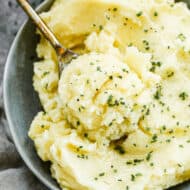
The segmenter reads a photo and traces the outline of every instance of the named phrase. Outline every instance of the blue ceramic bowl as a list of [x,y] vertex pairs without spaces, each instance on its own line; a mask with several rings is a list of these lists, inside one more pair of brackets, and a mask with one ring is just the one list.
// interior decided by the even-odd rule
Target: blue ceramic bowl
[[[27,21],[21,28],[16,37],[13,43],[9,53],[5,69],[4,78],[4,95],[5,109],[10,129],[13,139],[18,151],[26,164],[30,169],[49,189],[56,190],[60,190],[60,189],[56,182],[51,177],[49,170],[49,164],[41,161],[38,157],[35,150],[32,142],[29,138],[27,134],[32,120],[36,114],[41,108],[37,94],[35,93],[32,85],[33,67],[33,63],[37,58],[35,50],[38,42],[38,37],[35,33],[35,27],[31,21]],[[48,10],[54,0],[48,0],[43,3],[38,9],[39,13],[40,12]],[[171,190],[190,190],[190,183],[186,183],[181,186],[173,188]]]
[[[41,108],[39,100],[37,95],[34,91],[32,85],[33,67],[33,63],[37,58],[35,50],[38,42],[39,38],[36,34],[34,24],[30,21],[26,21],[23,25],[19,31],[14,41],[10,50],[5,68],[4,77],[4,102],[6,114],[13,139],[18,151],[26,164],[35,175],[48,187],[53,190],[61,190],[57,184],[51,177],[49,170],[49,163],[43,163],[38,157],[34,148],[33,142],[29,139],[27,134],[32,120],[36,114]],[[48,10],[54,0],[47,0],[39,6],[38,11],[39,12]]]

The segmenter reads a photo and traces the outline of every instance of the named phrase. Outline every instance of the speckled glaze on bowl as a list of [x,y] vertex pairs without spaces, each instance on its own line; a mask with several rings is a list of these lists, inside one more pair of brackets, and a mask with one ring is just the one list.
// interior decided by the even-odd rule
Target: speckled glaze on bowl
[[[29,168],[38,178],[42,182],[51,190],[60,190],[60,189],[56,182],[51,177],[49,170],[49,164],[42,162],[38,157],[35,150],[32,142],[27,135],[28,131],[30,125],[32,120],[36,114],[41,108],[38,97],[34,90],[32,86],[33,67],[33,63],[37,58],[35,51],[38,41],[38,37],[35,33],[35,27],[31,21],[27,21],[21,28],[16,37],[13,43],[9,53],[5,69],[4,76],[4,95],[5,109],[11,133],[15,144],[19,153],[26,164]],[[48,10],[54,0],[46,0],[38,9],[39,13],[40,12]],[[180,186],[170,189],[173,190],[190,190],[190,183],[187,182]],[[185,1],[188,2],[190,5],[190,1]]]

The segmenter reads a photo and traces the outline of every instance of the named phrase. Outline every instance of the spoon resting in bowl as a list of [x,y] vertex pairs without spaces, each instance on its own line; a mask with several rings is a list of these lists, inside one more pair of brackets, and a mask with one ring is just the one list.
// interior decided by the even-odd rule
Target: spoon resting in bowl
[[59,72],[59,76],[61,75],[62,71],[67,64],[73,59],[77,58],[79,55],[71,50],[63,46],[56,37],[51,30],[40,17],[35,11],[32,7],[28,2],[27,0],[17,0],[18,2],[29,17],[35,24],[44,36],[51,44],[55,50],[58,58],[59,63],[58,66]]

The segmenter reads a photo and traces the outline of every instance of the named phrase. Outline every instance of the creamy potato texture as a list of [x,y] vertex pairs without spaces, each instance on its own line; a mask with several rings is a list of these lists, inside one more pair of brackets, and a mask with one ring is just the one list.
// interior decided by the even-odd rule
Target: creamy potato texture
[[37,48],[38,57],[42,60],[34,64],[34,88],[38,92],[44,111],[38,113],[31,125],[29,136],[34,141],[38,154],[43,161],[51,161],[51,169],[52,175],[65,190],[158,190],[165,189],[190,179],[190,61],[190,12],[184,3],[176,3],[172,0],[56,0],[50,11],[40,14],[58,38],[62,44],[81,54],[78,58],[72,61],[65,69],[59,80],[58,73],[58,66],[55,52],[51,46],[42,36]]

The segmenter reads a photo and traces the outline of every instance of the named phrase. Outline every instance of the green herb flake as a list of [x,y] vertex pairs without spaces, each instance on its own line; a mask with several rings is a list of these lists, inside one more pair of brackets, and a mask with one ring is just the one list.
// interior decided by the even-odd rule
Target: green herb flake
[[101,177],[105,175],[106,174],[103,172],[98,175]]
[[152,138],[151,143],[155,143],[157,141],[158,137],[155,133]]
[[125,154],[125,151],[123,147],[119,145],[115,146],[114,150],[115,150],[120,154],[122,155]]
[[167,77],[169,78],[174,76],[174,72],[172,71],[171,71],[167,73]]
[[128,70],[124,68],[121,70],[126,73],[128,73]]
[[161,86],[159,86],[158,85],[157,90],[154,95],[154,99],[159,100],[160,99],[162,95],[161,90]]
[[102,68],[98,66],[97,69],[97,71],[102,72],[101,69]]
[[137,13],[136,16],[138,17],[142,16],[143,12],[141,11]]
[[135,175],[131,174],[131,181],[135,181]]
[[43,76],[45,76],[51,73],[48,71],[47,71],[43,73]]
[[146,159],[148,161],[150,161],[153,151],[151,151],[147,154]]
[[113,76],[109,76],[109,79],[112,80],[113,78]]
[[117,173],[119,171],[116,169],[114,169],[114,173]]
[[149,44],[150,43],[146,40],[144,40],[142,41],[145,47],[145,50],[149,50],[150,49]]
[[96,63],[90,62],[90,65],[94,65]]
[[158,16],[158,12],[155,11],[154,13],[154,17],[157,17]]
[[182,42],[186,40],[186,38],[184,34],[182,33],[181,33],[176,37],[182,41]]
[[184,101],[188,98],[188,94],[185,92],[183,92],[179,94],[179,98]]
[[178,165],[177,163],[178,167],[182,167],[182,165],[178,163]]
[[166,142],[169,143],[171,142],[171,139],[167,139]]
[[99,25],[99,29],[100,31],[103,30],[103,26],[101,25]]
[[106,15],[106,19],[109,20],[110,20],[110,16]]
[[134,163],[132,161],[128,161],[127,160],[126,165],[132,165]]
[[132,41],[131,43],[128,44],[128,47],[132,47],[133,45]]
[[142,176],[142,173],[139,173],[135,174],[136,177],[138,177]]
[[48,83],[45,84],[45,88],[47,91],[48,87]]
[[83,154],[79,154],[81,155],[77,155],[77,158],[88,160],[88,156]]
[[113,94],[112,96],[111,94],[108,98],[107,103],[109,107],[112,107],[120,105],[119,104],[118,100],[114,100]]

